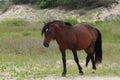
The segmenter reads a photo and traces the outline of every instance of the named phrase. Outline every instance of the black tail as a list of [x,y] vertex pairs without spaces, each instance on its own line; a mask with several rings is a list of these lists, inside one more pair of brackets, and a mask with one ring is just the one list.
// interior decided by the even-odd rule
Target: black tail
[[95,46],[94,50],[95,52],[95,63],[101,63],[102,61],[102,37],[100,32],[97,28],[96,30],[98,34],[97,41],[96,39]]

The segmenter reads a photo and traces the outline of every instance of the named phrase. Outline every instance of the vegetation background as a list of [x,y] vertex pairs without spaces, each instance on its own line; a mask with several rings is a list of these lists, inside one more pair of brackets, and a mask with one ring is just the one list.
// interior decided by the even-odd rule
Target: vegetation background
[[94,0],[0,0],[0,5],[1,3],[0,7],[7,7],[13,4],[34,4],[38,5],[39,8],[51,8],[59,6],[69,7],[71,9],[76,8],[74,9],[80,8],[84,8],[89,6],[91,9],[94,8],[102,6],[109,7],[110,7],[112,3],[118,3],[117,0],[98,0],[100,1]]
[[[44,79],[42,80],[47,80],[50,78],[51,80],[61,80],[60,75],[62,71],[62,66],[61,55],[59,51],[57,43],[54,41],[50,44],[50,48],[44,48],[43,45],[43,38],[44,38],[41,34],[41,30],[43,26],[44,26],[43,21],[49,21],[54,19],[52,16],[48,18],[47,15],[43,16],[48,10],[55,9],[55,11],[59,11],[56,9],[65,9],[66,12],[60,13],[63,15],[69,11],[75,10],[79,13],[80,10],[80,16],[85,15],[83,16],[88,17],[89,14],[89,19],[91,19],[91,13],[89,13],[89,11],[98,9],[98,11],[100,7],[104,7],[110,10],[114,2],[116,6],[117,5],[119,4],[117,0],[98,0],[100,1],[92,0],[0,0],[0,12],[1,10],[0,19],[0,80],[39,80]],[[90,22],[84,21],[81,22],[74,18],[69,17],[75,13],[71,13],[67,18],[63,17],[61,20],[69,22],[73,24],[78,24],[87,23],[97,28],[101,31],[102,35],[103,45],[103,60],[102,64],[97,65],[97,70],[95,74],[92,74],[91,63],[89,65],[87,70],[85,70],[85,59],[86,55],[84,51],[78,51],[78,54],[80,62],[83,68],[85,73],[82,77],[78,75],[78,70],[76,65],[73,59],[72,53],[69,51],[67,51],[67,66],[68,70],[67,77],[62,79],[70,80],[74,80],[87,78],[83,80],[88,80],[88,78],[92,80],[96,79],[100,80],[102,76],[103,80],[113,80],[114,77],[117,80],[119,80],[120,78],[120,27],[120,23],[119,14],[118,17],[113,19],[102,21],[98,20]],[[5,15],[7,13],[11,16],[11,13],[8,13],[10,11],[15,9],[11,9],[11,6],[16,5],[22,5],[23,7],[23,3],[25,5],[31,4],[33,8],[38,9],[39,9],[39,14],[41,14],[40,20],[38,22],[34,21],[27,21],[26,18],[22,19],[18,18],[2,18],[1,16]],[[27,7],[27,11],[32,8]],[[30,16],[29,13],[27,12],[27,16]],[[22,16],[19,17],[22,17],[23,15],[21,12]],[[108,78],[103,78],[103,77],[107,77]],[[51,79],[51,75],[53,78]],[[37,12],[32,11],[35,13]]]

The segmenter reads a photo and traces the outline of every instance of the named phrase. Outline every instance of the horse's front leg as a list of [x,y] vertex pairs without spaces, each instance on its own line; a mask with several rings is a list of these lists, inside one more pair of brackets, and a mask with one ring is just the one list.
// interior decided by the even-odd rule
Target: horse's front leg
[[80,66],[79,61],[76,50],[74,49],[72,49],[73,55],[74,55],[74,59],[78,67],[80,75],[83,75],[82,67]]
[[66,75],[67,70],[66,67],[66,57],[65,50],[60,49],[62,56],[63,67],[63,71],[61,75],[61,76],[65,77]]

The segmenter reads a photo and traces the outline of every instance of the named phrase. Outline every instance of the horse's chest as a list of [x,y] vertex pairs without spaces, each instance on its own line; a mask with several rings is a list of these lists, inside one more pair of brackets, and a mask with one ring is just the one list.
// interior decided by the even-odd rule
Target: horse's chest
[[68,49],[72,49],[73,45],[73,42],[72,42],[68,40],[64,41],[60,41],[56,42],[58,43],[60,48]]

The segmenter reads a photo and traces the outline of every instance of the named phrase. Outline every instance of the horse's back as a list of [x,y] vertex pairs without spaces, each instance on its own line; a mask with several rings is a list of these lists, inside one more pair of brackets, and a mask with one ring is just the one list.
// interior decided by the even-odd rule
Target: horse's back
[[72,26],[74,27],[72,28],[84,29],[84,28],[87,29],[92,29],[93,27],[91,25],[87,24],[77,24]]
[[92,32],[93,34],[95,30],[96,29],[91,26],[87,24],[78,24],[73,26],[73,31],[77,34],[82,35],[80,34],[85,35],[91,35]]
[[97,33],[95,28],[90,25],[86,24],[77,24],[73,26],[73,30],[74,28],[75,32],[78,32],[80,34],[82,31],[82,34],[87,34],[87,33],[91,35],[93,35]]
[[77,41],[76,39],[77,42],[75,43],[77,43],[76,46],[78,50],[84,49],[87,48],[92,44],[94,44],[92,43],[96,41],[96,36],[97,32],[96,32],[95,28],[94,28],[91,26],[87,24],[78,24],[73,26],[73,30],[75,33]]

